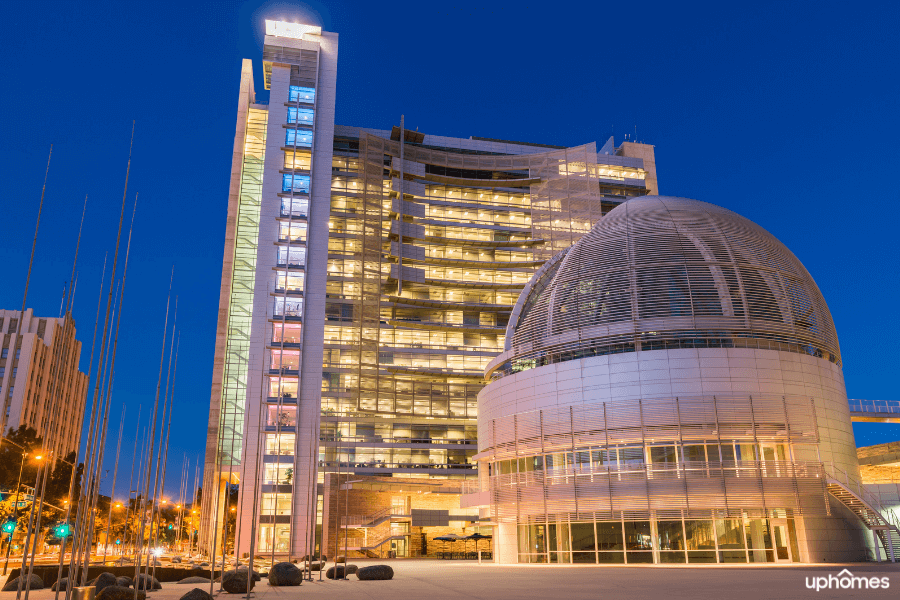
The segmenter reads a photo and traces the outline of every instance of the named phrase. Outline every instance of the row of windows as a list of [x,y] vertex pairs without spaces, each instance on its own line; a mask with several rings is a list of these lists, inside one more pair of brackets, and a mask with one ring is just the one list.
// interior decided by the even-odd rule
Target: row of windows
[[782,461],[788,460],[790,455],[784,444],[774,443],[770,444],[734,443],[723,442],[722,444],[686,443],[682,445],[632,445],[616,447],[586,449],[573,452],[562,452],[516,459],[498,461],[490,465],[489,474],[505,474],[547,470],[588,470],[592,468],[615,468],[648,464],[669,465],[685,462]]
[[311,147],[313,136],[313,132],[308,130],[290,129],[286,129],[286,138],[285,145],[288,146]]

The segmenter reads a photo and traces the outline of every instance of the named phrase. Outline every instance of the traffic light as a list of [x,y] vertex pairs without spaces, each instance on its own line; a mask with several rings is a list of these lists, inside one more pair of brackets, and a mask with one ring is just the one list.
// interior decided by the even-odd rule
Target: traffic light
[[117,545],[121,545],[121,539],[117,538],[115,541],[116,546]]
[[63,538],[69,535],[70,529],[68,523],[63,523],[56,526],[54,530],[55,536],[58,538]]
[[173,528],[173,524],[169,524],[168,527],[169,530],[172,530]]
[[15,531],[16,525],[16,521],[12,520],[7,520],[0,528],[4,534],[5,533],[11,534]]

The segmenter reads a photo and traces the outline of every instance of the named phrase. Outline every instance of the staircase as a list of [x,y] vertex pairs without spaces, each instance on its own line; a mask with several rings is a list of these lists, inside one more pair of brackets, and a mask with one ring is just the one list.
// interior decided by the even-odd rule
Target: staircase
[[892,511],[883,509],[873,498],[867,496],[859,484],[852,485],[848,477],[845,482],[829,476],[825,483],[827,491],[858,517],[880,540],[888,558],[892,562],[897,562],[897,558],[900,554],[900,525]]

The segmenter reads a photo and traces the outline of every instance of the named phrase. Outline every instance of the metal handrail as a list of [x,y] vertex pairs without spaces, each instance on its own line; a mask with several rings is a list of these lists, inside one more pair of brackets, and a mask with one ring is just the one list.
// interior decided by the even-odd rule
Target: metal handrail
[[835,466],[833,462],[829,462],[830,472],[825,472],[833,479],[844,485],[851,491],[881,514],[887,523],[900,531],[900,520],[892,509],[884,506],[880,499],[880,492],[877,499],[859,480],[851,477],[847,471]]

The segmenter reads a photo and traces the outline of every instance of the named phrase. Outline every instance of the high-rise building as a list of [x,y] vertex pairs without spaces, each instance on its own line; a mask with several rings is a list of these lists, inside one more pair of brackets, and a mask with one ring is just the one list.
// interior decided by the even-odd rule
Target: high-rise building
[[[355,548],[411,554],[410,529],[448,520],[451,508],[417,508],[401,490],[452,489],[451,483],[475,477],[477,397],[487,363],[503,349],[506,326],[517,297],[536,270],[558,252],[572,245],[609,211],[629,197],[658,192],[653,146],[629,142],[566,147],[473,137],[463,139],[431,135],[399,126],[384,130],[334,125],[337,35],[304,25],[267,22],[263,62],[268,104],[256,102],[251,60],[243,63],[231,182],[204,483],[204,502],[202,534],[207,548],[219,545],[224,535],[224,485],[240,483],[236,551],[298,556],[327,544],[348,504],[359,507],[352,494],[385,493],[397,526]],[[422,518],[416,511],[443,510],[443,518]],[[355,522],[362,528],[372,515],[357,513]]]
[[75,322],[70,318],[36,318],[30,308],[23,313],[17,310],[0,310],[0,330],[2,337],[0,352],[0,396],[3,400],[2,433],[24,426],[34,429],[44,441],[44,448],[52,452],[52,456],[62,458],[77,449],[80,440],[88,383],[87,375],[78,369],[82,343],[76,339]]

